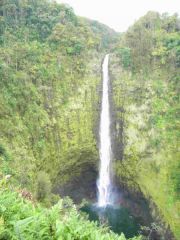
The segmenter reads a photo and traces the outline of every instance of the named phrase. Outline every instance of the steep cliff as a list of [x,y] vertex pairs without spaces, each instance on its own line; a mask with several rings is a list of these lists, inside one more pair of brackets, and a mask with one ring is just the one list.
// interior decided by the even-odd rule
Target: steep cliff
[[179,199],[179,187],[180,183],[179,174],[179,157],[178,148],[179,130],[178,125],[179,121],[178,117],[179,95],[179,68],[180,64],[179,59],[179,46],[180,42],[179,19],[176,15],[168,16],[166,14],[160,15],[154,12],[150,12],[136,22],[124,35],[118,45],[116,46],[114,54],[111,58],[112,98],[113,98],[114,132],[113,138],[115,143],[115,159],[114,166],[117,178],[120,183],[131,189],[141,190],[150,201],[155,203],[166,224],[169,226],[178,240],[180,236],[179,229],[180,217],[178,211],[180,202]]
[[[96,170],[98,159],[96,136],[99,103],[101,76],[101,63],[104,52],[110,45],[110,36],[115,37],[115,32],[102,24],[76,16],[70,6],[42,0],[34,1],[21,1],[10,0],[1,2],[0,9],[0,89],[0,157],[1,173],[13,175],[18,184],[29,189],[40,199],[46,197],[51,189],[55,189],[61,192],[61,187],[78,180],[83,173],[93,170],[95,174],[92,178],[90,185],[95,182]],[[42,185],[48,186],[44,193],[41,192]]]

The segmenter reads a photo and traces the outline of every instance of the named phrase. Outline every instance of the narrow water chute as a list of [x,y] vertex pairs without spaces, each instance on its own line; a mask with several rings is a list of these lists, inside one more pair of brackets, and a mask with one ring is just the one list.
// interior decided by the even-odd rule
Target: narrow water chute
[[111,204],[111,195],[110,197],[111,189],[111,175],[110,177],[111,169],[111,163],[112,155],[111,146],[110,125],[110,113],[109,92],[109,73],[108,69],[109,59],[109,54],[107,54],[104,59],[103,66],[102,64],[103,79],[103,83],[102,102],[101,106],[100,127],[99,132],[100,142],[100,146],[99,150],[100,160],[99,177],[97,185],[98,187],[98,206],[101,207],[105,207],[109,204]]

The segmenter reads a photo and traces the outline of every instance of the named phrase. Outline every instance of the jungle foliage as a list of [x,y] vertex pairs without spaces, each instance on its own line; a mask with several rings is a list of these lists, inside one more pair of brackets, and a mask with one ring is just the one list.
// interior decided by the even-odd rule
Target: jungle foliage
[[[0,164],[3,174],[12,174],[18,184],[29,189],[39,198],[50,195],[45,193],[38,193],[38,185],[46,184],[50,181],[49,186],[54,187],[57,181],[59,186],[64,184],[74,177],[80,175],[87,161],[89,165],[96,167],[98,157],[95,136],[95,130],[98,113],[98,87],[101,78],[100,73],[102,55],[109,43],[104,41],[105,36],[115,35],[114,31],[105,26],[101,27],[100,23],[92,24],[90,20],[78,17],[70,6],[44,0],[7,0],[0,2],[0,101]],[[43,176],[41,182],[38,184],[39,175]]]
[[[102,227],[98,226],[97,222],[90,222],[85,215],[81,214],[76,207],[69,198],[59,200],[53,207],[47,209],[34,202],[28,200],[22,197],[22,196],[17,190],[19,189],[13,189],[13,191],[9,191],[9,187],[7,183],[5,184],[5,179],[0,179],[0,184],[0,239],[13,240],[19,240],[23,239],[30,240],[38,239],[45,240],[76,240],[74,239],[83,240],[126,240],[125,236],[122,233],[121,236],[117,235],[111,231],[106,226]],[[135,237],[131,240],[140,240],[142,237]]]

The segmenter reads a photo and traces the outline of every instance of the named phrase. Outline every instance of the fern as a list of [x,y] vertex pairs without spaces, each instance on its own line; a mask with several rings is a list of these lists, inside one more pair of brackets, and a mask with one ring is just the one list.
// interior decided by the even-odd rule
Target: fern
[[[34,207],[31,202],[25,201],[15,192],[11,192],[8,189],[4,190],[0,190],[0,219],[3,219],[3,227],[0,233],[0,239],[15,240],[36,240],[34,239],[43,240],[110,240],[127,240],[123,234],[120,236],[112,232],[106,227],[98,227],[97,223],[87,220],[84,216],[80,214],[75,206],[69,198],[65,200],[60,200],[56,205],[49,209],[38,206]],[[136,240],[141,240],[140,236],[133,239]],[[4,238],[1,236],[7,236]]]

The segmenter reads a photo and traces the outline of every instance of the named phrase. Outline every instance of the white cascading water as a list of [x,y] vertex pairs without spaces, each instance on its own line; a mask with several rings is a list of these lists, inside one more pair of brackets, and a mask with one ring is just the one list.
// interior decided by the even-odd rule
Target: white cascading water
[[102,68],[103,74],[103,84],[102,103],[101,108],[100,125],[100,129],[99,133],[100,139],[100,147],[99,151],[100,157],[100,167],[99,171],[98,188],[98,206],[101,207],[105,207],[112,202],[110,200],[111,182],[110,173],[111,157],[112,153],[111,152],[111,147],[110,126],[110,114],[109,93],[109,78],[108,65],[109,61],[109,57],[108,53],[105,57]]

